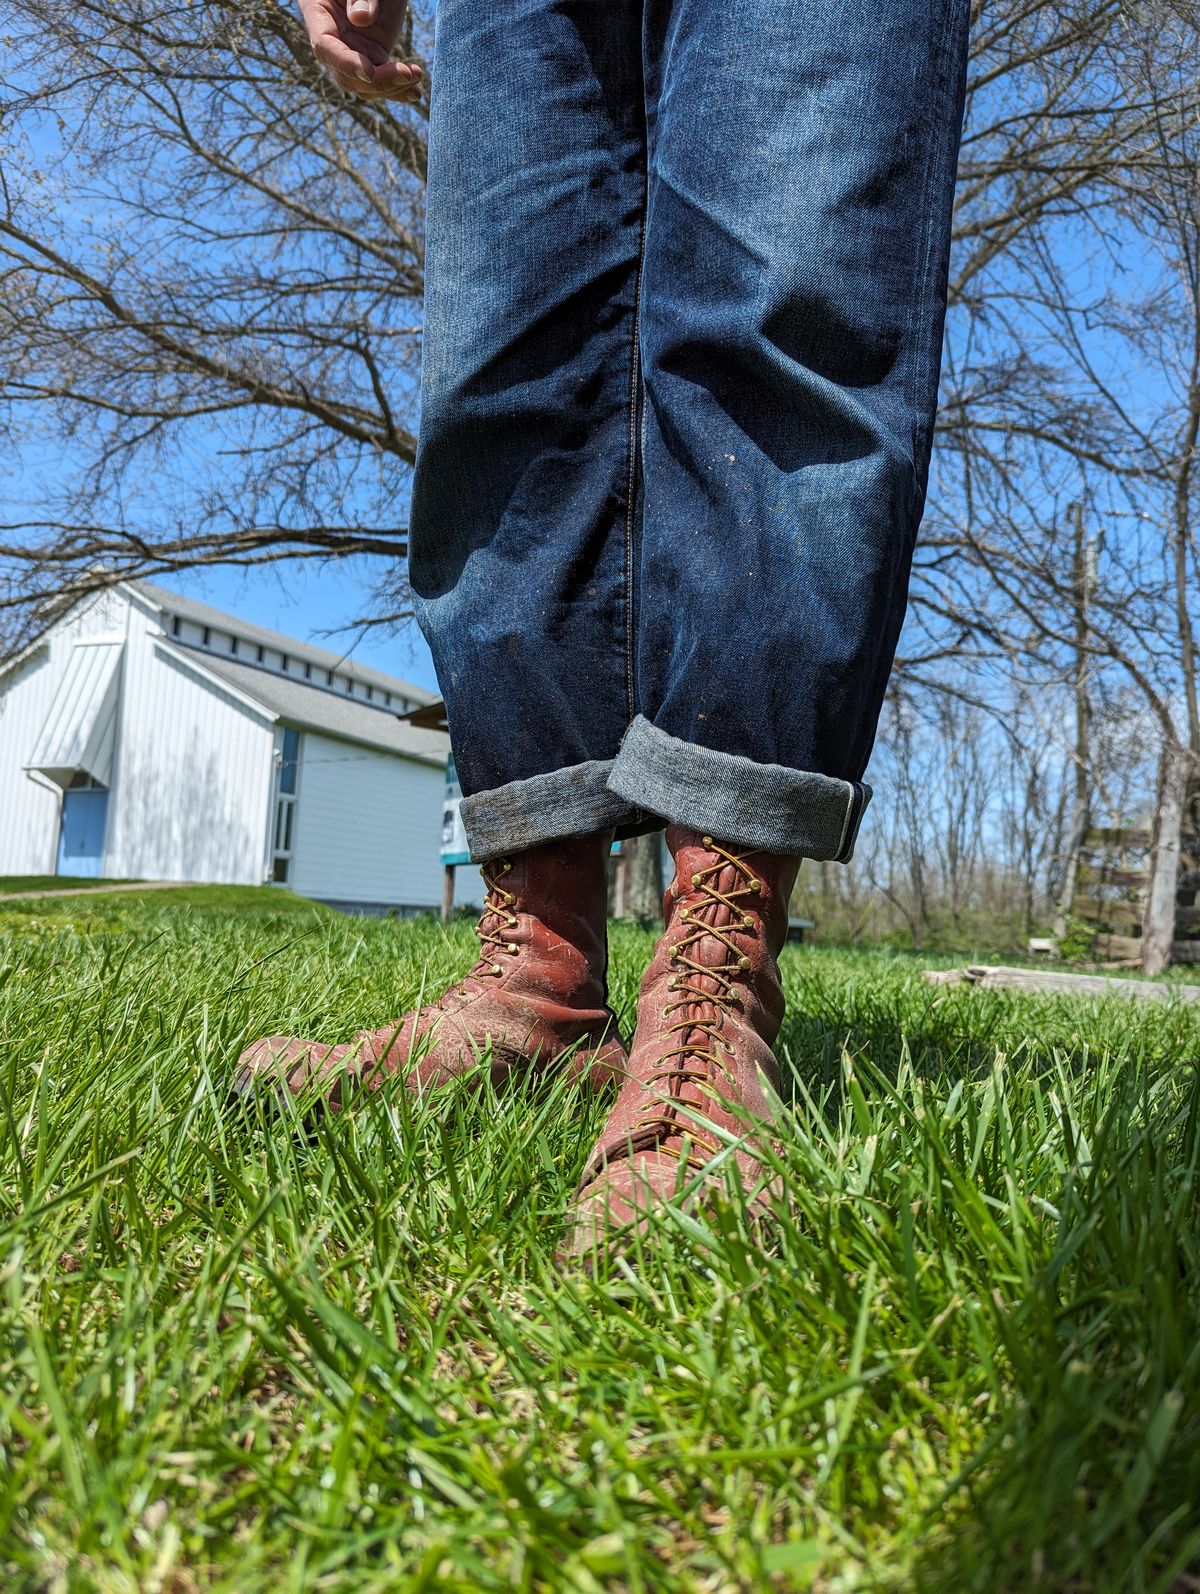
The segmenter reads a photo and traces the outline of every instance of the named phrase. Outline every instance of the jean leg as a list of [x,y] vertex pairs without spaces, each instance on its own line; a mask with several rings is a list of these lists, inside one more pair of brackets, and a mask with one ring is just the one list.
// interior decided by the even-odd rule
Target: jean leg
[[648,0],[646,31],[649,183],[641,318],[643,523],[638,550],[637,714],[608,782],[626,800],[730,840],[823,858],[848,857],[869,791],[862,782],[905,608],[911,556],[924,501],[937,393],[954,180],[963,104],[969,0]]
[[635,329],[646,183],[640,0],[438,0],[432,79],[422,409],[410,524],[412,590],[446,701],[471,850],[477,859],[623,823],[634,809],[607,788],[607,774],[632,713],[631,540],[635,509]]

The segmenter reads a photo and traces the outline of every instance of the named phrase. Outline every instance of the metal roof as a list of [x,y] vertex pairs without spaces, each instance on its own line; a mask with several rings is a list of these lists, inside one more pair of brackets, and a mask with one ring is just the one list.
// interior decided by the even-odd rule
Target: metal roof
[[312,663],[326,670],[335,670],[363,682],[406,697],[415,703],[424,704],[435,702],[438,695],[412,683],[358,663],[348,657],[253,624],[147,581],[135,580],[124,584],[164,613],[205,626],[215,627],[247,640],[279,651],[293,658]]
[[122,638],[102,637],[76,640],[40,735],[25,768],[37,770],[64,787],[81,769],[103,785],[110,784],[116,718],[118,673],[124,645]]
[[[417,728],[396,712],[279,674],[275,671],[214,654],[165,637],[157,640],[157,646],[201,672],[210,673],[278,718],[291,724],[424,762],[445,766],[449,748],[448,738],[443,732]],[[401,683],[392,682],[392,690],[398,690]],[[376,684],[389,678],[376,676]]]
[[403,716],[410,724],[422,729],[436,730],[448,733],[448,719],[445,701],[439,698],[432,702],[410,711]]

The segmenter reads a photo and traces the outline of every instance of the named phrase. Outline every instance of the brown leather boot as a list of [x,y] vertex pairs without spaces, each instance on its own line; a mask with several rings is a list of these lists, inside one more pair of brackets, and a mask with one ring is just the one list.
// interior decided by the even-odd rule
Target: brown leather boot
[[270,1037],[257,1042],[241,1055],[235,1087],[240,1093],[255,1093],[265,1085],[274,1095],[301,1094],[323,1086],[319,1100],[337,1112],[358,1089],[377,1090],[393,1072],[408,1068],[408,1086],[420,1093],[478,1068],[485,1048],[490,1048],[490,1076],[497,1082],[514,1071],[550,1069],[571,1047],[570,1073],[596,1089],[624,1075],[627,1058],[615,1017],[606,1004],[607,861],[611,835],[559,841],[480,866],[488,888],[477,930],[482,954],[465,978],[433,1003],[391,1025],[358,1034],[352,1043],[332,1047],[292,1037]]
[[[775,1115],[780,1074],[772,1049],[785,1008],[776,958],[786,937],[789,898],[800,860],[731,846],[673,826],[667,836],[677,872],[664,898],[664,930],[642,984],[628,1076],[586,1166],[575,1201],[564,1254],[580,1258],[605,1247],[617,1231],[643,1226],[648,1211],[694,1185],[687,1202],[692,1205],[725,1176],[714,1168],[712,1180],[696,1179],[722,1149],[722,1137],[707,1132],[712,1126],[736,1137],[747,1137],[747,1118],[768,1125]],[[752,1204],[766,1217],[770,1196],[766,1173],[750,1146],[721,1158],[732,1163]]]

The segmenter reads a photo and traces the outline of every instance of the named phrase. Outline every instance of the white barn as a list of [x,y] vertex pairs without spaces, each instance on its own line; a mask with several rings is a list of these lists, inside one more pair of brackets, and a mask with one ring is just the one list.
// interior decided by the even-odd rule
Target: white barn
[[[29,650],[0,668],[0,875],[58,875],[251,884],[273,881],[329,904],[366,911],[436,909],[443,893],[440,854],[448,738],[441,731],[416,728],[401,717],[434,700],[421,688],[240,620],[147,583],[131,581],[85,602],[61,617]],[[464,869],[459,876],[459,899],[479,900],[478,872]]]

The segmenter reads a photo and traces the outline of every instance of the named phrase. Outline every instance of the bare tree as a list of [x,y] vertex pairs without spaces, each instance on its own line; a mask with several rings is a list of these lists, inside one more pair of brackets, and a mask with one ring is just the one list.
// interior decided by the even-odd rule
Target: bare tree
[[[413,452],[421,332],[424,110],[346,98],[318,71],[290,0],[250,9],[220,0],[167,9],[91,0],[63,9],[43,0],[3,0],[9,34],[0,108],[0,436],[22,467],[0,499],[0,657],[81,594],[119,578],[202,565],[368,555],[379,569],[379,615],[404,615],[405,504]],[[976,0],[951,272],[943,402],[898,693],[884,717],[885,760],[905,790],[864,836],[863,861],[835,887],[847,925],[857,934],[882,900],[925,936],[936,894],[948,891],[952,917],[1019,875],[1027,926],[1041,897],[1030,882],[1059,866],[1037,839],[1062,790],[1048,772],[1059,729],[1041,728],[1026,756],[1017,717],[1060,699],[1080,661],[1076,502],[1097,556],[1085,641],[1089,690],[1108,703],[1131,690],[1160,740],[1200,749],[1194,634],[1196,451],[1200,414],[1197,6],[1184,0]],[[935,744],[956,749],[944,828],[931,831],[927,796],[903,771]],[[978,805],[992,771],[967,767],[985,756],[1008,771],[1007,820]],[[1103,784],[1104,738],[1091,745],[1089,781]],[[421,55],[427,37],[420,23],[403,52]]]
[[422,110],[343,96],[316,67],[299,16],[281,0],[250,8],[219,0],[173,8],[88,0],[64,9],[42,0],[9,0],[3,104],[4,178],[0,201],[0,429],[24,468],[0,505],[0,651],[18,644],[53,608],[114,579],[215,562],[230,564],[363,554],[381,557],[390,575],[407,549],[401,504],[413,455],[421,315],[425,146]]
[[1014,731],[1000,738],[996,754],[995,787],[998,805],[999,849],[1004,875],[1016,891],[1022,935],[1027,939],[1035,931],[1037,916],[1057,900],[1062,884],[1062,868],[1070,834],[1069,802],[1073,792],[1075,768],[1074,750],[1063,750],[1070,713],[1065,695],[1048,701],[1039,693],[1039,702],[1022,695],[1010,701],[1002,721]]
[[870,858],[872,884],[901,917],[917,950],[923,946],[930,922],[931,881],[929,876],[927,826],[932,796],[923,779],[925,765],[921,755],[918,721],[911,702],[897,689],[889,693],[884,712],[884,741],[890,800],[876,824],[876,834]]
[[[1195,458],[1200,411],[1200,302],[1197,291],[1197,160],[1200,156],[1200,76],[1194,68],[1200,31],[1196,6],[1171,0],[1124,6],[1117,25],[1087,34],[1087,87],[1068,91],[1073,105],[1090,95],[1106,97],[1091,152],[1068,133],[1072,158],[1051,202],[1027,211],[1025,174],[1011,178],[1019,220],[1003,254],[982,260],[967,223],[974,203],[968,156],[960,202],[959,285],[975,283],[952,311],[934,501],[914,580],[914,643],[906,663],[911,678],[946,686],[945,659],[956,661],[948,679],[960,688],[972,672],[1037,675],[1047,684],[1066,680],[1078,662],[1078,501],[1096,560],[1084,645],[1096,671],[1116,670],[1141,693],[1167,741],[1198,747],[1193,627]],[[1028,115],[1053,143],[1054,103],[1049,92]],[[1096,20],[1107,7],[1064,8],[1062,22]],[[1032,71],[1010,80],[1023,94],[1044,79]],[[1164,626],[1174,631],[1177,647],[1162,648]],[[924,661],[937,663],[936,683]]]
[[[0,527],[0,649],[45,620],[46,606],[123,575],[163,572],[201,562],[243,563],[361,553],[380,557],[385,612],[404,613],[406,595],[396,579],[406,535],[393,506],[404,502],[412,453],[422,278],[421,196],[426,151],[421,112],[345,98],[315,68],[298,18],[285,0],[250,9],[222,0],[170,9],[92,0],[64,9],[43,0],[6,0],[10,40],[2,112],[6,177],[0,214],[0,268],[4,273],[0,422],[26,464]],[[951,343],[945,429],[954,446],[994,433],[998,416],[988,397],[1037,386],[1034,366],[1011,338],[1021,299],[1003,268],[1049,220],[1080,213],[1119,188],[1144,156],[1148,107],[1111,89],[1111,54],[1123,23],[1118,0],[977,0],[951,301],[966,330]],[[939,539],[918,570],[917,590],[938,585]]]
[[934,719],[929,738],[933,748],[926,818],[929,850],[938,867],[939,881],[954,932],[960,929],[962,914],[974,892],[987,843],[986,823],[996,775],[992,751],[985,741],[981,712],[948,695],[938,694],[932,704]]

